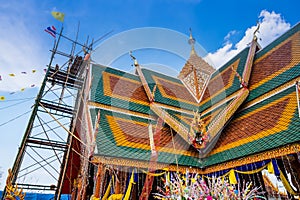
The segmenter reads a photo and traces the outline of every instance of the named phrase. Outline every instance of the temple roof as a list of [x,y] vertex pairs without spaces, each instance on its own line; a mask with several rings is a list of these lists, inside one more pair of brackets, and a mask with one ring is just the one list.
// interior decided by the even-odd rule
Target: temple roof
[[[298,130],[300,119],[298,115],[295,85],[296,80],[300,81],[300,24],[297,25],[281,36],[263,49],[254,52],[252,68],[249,69],[249,57],[251,48],[247,47],[218,70],[213,73],[205,90],[202,99],[198,102],[179,79],[146,69],[141,69],[142,77],[111,68],[93,64],[91,74],[92,79],[91,86],[90,104],[91,121],[95,122],[95,116],[99,109],[101,114],[100,127],[96,140],[97,146],[97,152],[94,156],[111,157],[144,161],[149,161],[151,149],[149,144],[148,123],[157,123],[158,113],[154,108],[159,108],[162,115],[168,115],[168,123],[172,119],[175,125],[165,123],[161,141],[157,145],[159,149],[158,162],[176,164],[173,156],[178,155],[178,164],[186,166],[206,167],[239,159],[259,153],[266,152],[300,141],[300,134]],[[178,124],[184,129],[189,130],[195,109],[200,111],[207,130],[213,129],[216,124],[222,127],[215,132],[219,137],[210,153],[199,162],[198,152],[187,141],[182,134],[176,133],[175,128]],[[237,74],[243,75],[247,69],[250,73],[250,78],[246,85],[242,86]],[[154,101],[149,100],[141,79],[145,79],[147,87],[152,91],[155,97]],[[172,144],[171,129],[175,140],[175,148]],[[265,159],[273,158],[271,154],[266,154]],[[227,112],[234,112],[228,116]]]
[[276,89],[294,79],[299,79],[300,73],[299,67],[300,53],[300,23],[294,27],[260,51],[256,54],[250,79],[249,84],[250,93],[248,98],[246,102],[252,101],[270,92],[271,93]]

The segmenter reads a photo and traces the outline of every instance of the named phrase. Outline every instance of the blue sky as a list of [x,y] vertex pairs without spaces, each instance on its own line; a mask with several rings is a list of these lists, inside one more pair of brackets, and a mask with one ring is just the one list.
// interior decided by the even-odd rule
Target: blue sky
[[[1,136],[0,147],[1,156],[0,163],[0,171],[5,172],[0,183],[2,188],[5,180],[7,168],[11,167],[30,115],[30,110],[44,74],[43,70],[49,61],[50,55],[49,51],[53,45],[53,38],[43,30],[48,26],[54,25],[57,29],[61,29],[62,24],[51,16],[51,11],[59,11],[65,13],[64,34],[71,38],[75,38],[78,23],[80,23],[79,41],[84,42],[87,37],[96,39],[108,32],[114,30],[106,39],[108,39],[115,35],[135,28],[154,27],[169,29],[184,35],[188,38],[189,28],[192,28],[195,39],[207,52],[205,57],[211,59],[216,69],[245,47],[250,40],[258,19],[261,23],[260,36],[262,46],[266,46],[270,42],[299,22],[299,0],[279,0],[239,1],[229,0],[225,1],[197,0],[150,0],[146,1],[126,0],[105,1],[101,0],[77,0],[73,1],[63,0],[42,1],[38,0],[12,0],[0,2],[0,74],[2,79],[0,83],[0,96],[5,96],[5,100],[0,102],[0,132]],[[124,58],[116,63],[122,65],[122,61],[128,58]],[[15,73],[15,78],[7,75],[11,73]],[[21,72],[28,72],[22,75]],[[125,61],[124,65],[129,65]],[[32,70],[37,70],[33,74]],[[21,92],[21,88],[26,89]]]

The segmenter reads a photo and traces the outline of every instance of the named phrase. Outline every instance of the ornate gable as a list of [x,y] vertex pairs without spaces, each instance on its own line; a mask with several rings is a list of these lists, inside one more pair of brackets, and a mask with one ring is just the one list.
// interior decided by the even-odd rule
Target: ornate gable
[[184,84],[194,97],[199,101],[201,97],[201,95],[204,90],[205,86],[208,81],[210,76],[210,75],[216,70],[200,57],[197,54],[194,48],[195,39],[193,38],[191,34],[190,35],[189,44],[191,44],[192,48],[189,59],[187,61],[181,71],[178,77]]

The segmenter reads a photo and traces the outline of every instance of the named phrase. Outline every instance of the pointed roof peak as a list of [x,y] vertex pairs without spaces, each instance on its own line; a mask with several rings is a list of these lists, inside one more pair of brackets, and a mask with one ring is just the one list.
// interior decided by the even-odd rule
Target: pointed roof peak
[[194,37],[193,39],[192,33],[192,29],[190,27],[189,32],[190,30],[190,34],[188,42],[190,45],[194,45],[196,41]]

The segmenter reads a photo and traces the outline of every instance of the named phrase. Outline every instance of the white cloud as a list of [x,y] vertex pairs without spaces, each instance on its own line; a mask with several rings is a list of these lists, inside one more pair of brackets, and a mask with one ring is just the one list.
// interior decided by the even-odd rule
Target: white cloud
[[[291,27],[289,23],[285,22],[285,21],[280,14],[276,14],[274,11],[270,12],[265,10],[262,10],[259,16],[260,20],[260,26],[259,33],[256,35],[260,38],[259,43],[262,47],[264,47],[288,30]],[[221,48],[214,52],[207,55],[205,59],[212,61],[213,66],[219,68],[247,46],[251,41],[253,37],[253,33],[257,26],[255,25],[246,30],[244,35],[242,39],[234,45],[230,40],[231,36],[237,32],[235,31],[231,31],[226,35],[224,39],[226,42]]]
[[[30,87],[32,84],[39,85],[43,77],[43,69],[45,65],[45,57],[43,53],[41,40],[39,38],[40,32],[36,31],[37,27],[31,22],[36,20],[31,4],[24,4],[13,1],[6,4],[2,4],[0,8],[0,47],[0,74],[2,78],[0,82],[0,91],[17,91],[23,88]],[[17,75],[14,77],[9,77],[10,72]],[[21,14],[21,10],[27,10],[25,15]],[[33,68],[38,71],[36,73],[32,73]],[[27,74],[21,74],[21,72],[27,72]]]
[[232,30],[234,31],[230,31],[224,38],[225,41],[229,41],[231,36],[235,35],[237,32],[236,30]]

